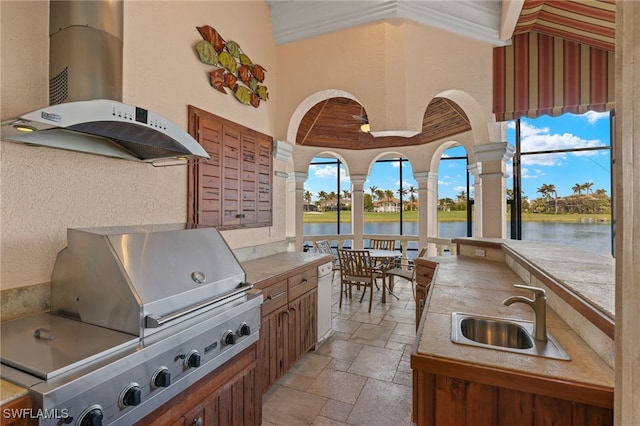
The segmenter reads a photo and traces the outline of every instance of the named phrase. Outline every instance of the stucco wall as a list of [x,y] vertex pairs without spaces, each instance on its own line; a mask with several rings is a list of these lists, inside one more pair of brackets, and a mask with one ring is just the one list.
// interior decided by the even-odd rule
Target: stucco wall
[[[436,96],[450,97],[464,109],[472,122],[472,133],[455,139],[466,146],[471,156],[471,145],[489,142],[489,126],[492,121],[492,45],[402,19],[394,19],[369,24],[279,46],[277,50],[279,71],[277,81],[279,89],[277,131],[278,137],[294,143],[297,125],[305,112],[322,98],[319,94],[335,90],[344,92],[354,98],[365,107],[373,132],[421,132],[423,116],[430,101]],[[355,174],[367,174],[371,163],[387,150],[345,151],[333,150],[349,163],[347,167]],[[430,169],[431,154],[438,147],[431,145],[395,149],[410,159],[414,171],[425,171]],[[296,148],[293,169],[305,172],[309,160],[316,154],[324,150],[316,148]]]
[[[269,135],[275,134],[276,75],[275,46],[271,33],[268,6],[263,2],[126,2],[124,9],[124,80],[123,101],[152,110],[186,129],[188,124],[187,105],[191,104]],[[5,289],[25,286],[49,281],[56,253],[66,245],[66,228],[73,227],[179,222],[186,221],[187,184],[186,167],[156,168],[150,165],[44,148],[33,148],[2,141],[0,153],[1,233],[0,288]],[[0,6],[1,30],[1,119],[5,120],[48,105],[48,65],[49,3],[45,1],[1,1]],[[239,104],[231,94],[224,96],[210,87],[207,72],[209,67],[199,61],[193,47],[201,38],[195,26],[212,25],[228,40],[235,40],[252,59],[266,68],[270,99],[257,109]],[[235,249],[284,240],[284,215],[275,214],[273,227],[224,233],[228,243]],[[274,201],[285,197],[284,180],[274,179]],[[275,169],[284,169],[284,164],[274,160]]]

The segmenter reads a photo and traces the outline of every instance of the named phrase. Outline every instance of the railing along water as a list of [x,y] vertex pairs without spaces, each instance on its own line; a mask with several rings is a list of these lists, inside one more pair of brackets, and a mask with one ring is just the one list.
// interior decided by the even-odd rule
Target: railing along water
[[[403,258],[414,258],[422,248],[418,246],[418,236],[410,235],[364,234],[363,238],[364,242],[363,247],[367,247],[369,239],[386,239],[393,238],[397,241],[396,246],[396,250],[401,252]],[[314,251],[314,242],[320,240],[327,240],[330,242],[332,249],[336,250],[339,248],[351,248],[354,246],[353,241],[354,237],[353,234],[326,234],[322,235],[305,235],[303,245],[305,251]],[[435,252],[437,256],[450,255],[455,255],[457,247],[450,238],[428,237],[427,242],[429,248],[435,248]],[[433,253],[433,250],[428,251]]]

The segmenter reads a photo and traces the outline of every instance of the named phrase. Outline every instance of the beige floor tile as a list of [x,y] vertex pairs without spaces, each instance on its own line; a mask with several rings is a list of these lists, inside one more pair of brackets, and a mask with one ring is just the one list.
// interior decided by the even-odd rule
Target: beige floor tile
[[[314,378],[318,377],[321,372],[331,360],[331,358],[327,356],[321,355],[315,351],[308,353],[301,359],[293,365],[289,372],[308,377]],[[326,342],[325,345],[329,344],[331,342]]]
[[267,404],[263,404],[263,424],[286,425],[311,425],[322,409],[326,402],[326,398],[312,394],[285,387],[281,387],[274,392]]
[[371,346],[365,346],[355,359],[348,371],[348,372],[381,380],[392,381],[403,353],[399,351]]
[[353,408],[353,405],[331,399],[329,399],[323,407],[320,412],[320,416],[323,416],[336,421],[345,422],[350,413]]
[[363,344],[355,343],[350,341],[338,340],[329,340],[316,351],[317,354],[343,360],[354,360],[363,347]]
[[411,424],[411,412],[412,396],[411,387],[394,383],[372,379],[368,379],[366,384],[362,392],[348,418],[347,423],[355,425],[380,426],[407,426]]
[[345,372],[325,369],[320,375],[312,384],[307,391],[312,394],[336,400],[350,404],[354,404],[358,398],[366,380],[365,377]]
[[394,329],[373,324],[362,324],[353,334],[350,340],[352,342],[375,346],[384,347],[389,337]]
[[350,426],[349,424],[334,420],[326,417],[320,416],[318,416],[315,420],[312,425],[315,426]]
[[336,359],[334,358],[327,366],[326,368],[329,369],[338,371],[342,371],[346,372],[349,368],[351,366],[352,362],[351,360],[344,360]]
[[332,320],[332,330],[340,332],[351,333],[355,332],[361,324],[358,322],[347,319],[337,318],[337,317]]
[[311,377],[293,373],[292,372],[288,372],[277,382],[283,386],[288,387],[302,391],[306,391],[314,381],[316,377]]

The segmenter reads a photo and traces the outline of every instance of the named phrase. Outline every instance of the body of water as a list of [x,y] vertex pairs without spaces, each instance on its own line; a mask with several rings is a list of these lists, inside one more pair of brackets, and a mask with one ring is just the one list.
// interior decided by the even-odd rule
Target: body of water
[[[610,256],[612,252],[611,229],[611,223],[564,223],[542,222],[523,222],[522,227],[523,240],[537,241],[564,244],[577,247],[584,250]],[[438,224],[438,235],[443,238],[466,237],[466,222],[443,222]],[[399,223],[388,222],[374,223],[364,223],[364,234],[382,234],[397,235],[401,233]],[[337,233],[337,224],[323,223],[304,223],[304,235],[328,235]],[[403,235],[417,235],[417,222],[405,222]],[[351,234],[351,224],[345,223],[340,226],[340,234]],[[509,237],[510,231],[509,226],[507,232]],[[410,248],[418,248],[410,245]]]

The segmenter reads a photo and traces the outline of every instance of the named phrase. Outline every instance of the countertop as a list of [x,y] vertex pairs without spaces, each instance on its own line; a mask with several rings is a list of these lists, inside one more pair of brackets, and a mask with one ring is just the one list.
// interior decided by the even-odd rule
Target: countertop
[[3,405],[16,399],[20,397],[24,396],[28,394],[28,390],[22,387],[16,385],[3,379],[0,379],[0,405]]
[[547,328],[571,358],[570,362],[457,344],[451,341],[451,312],[460,312],[531,321],[534,315],[530,307],[519,303],[508,306],[502,305],[505,298],[515,295],[531,295],[512,286],[516,283],[525,284],[505,263],[466,256],[445,256],[428,258],[439,263],[431,288],[431,294],[425,314],[424,325],[416,343],[416,355],[446,359],[510,371],[524,372],[558,380],[613,389],[614,383],[614,371],[551,309],[547,307]]
[[245,271],[247,276],[247,282],[254,283],[284,275],[298,268],[314,265],[318,266],[326,262],[330,262],[332,259],[331,255],[308,252],[284,252],[243,262],[241,264]]

